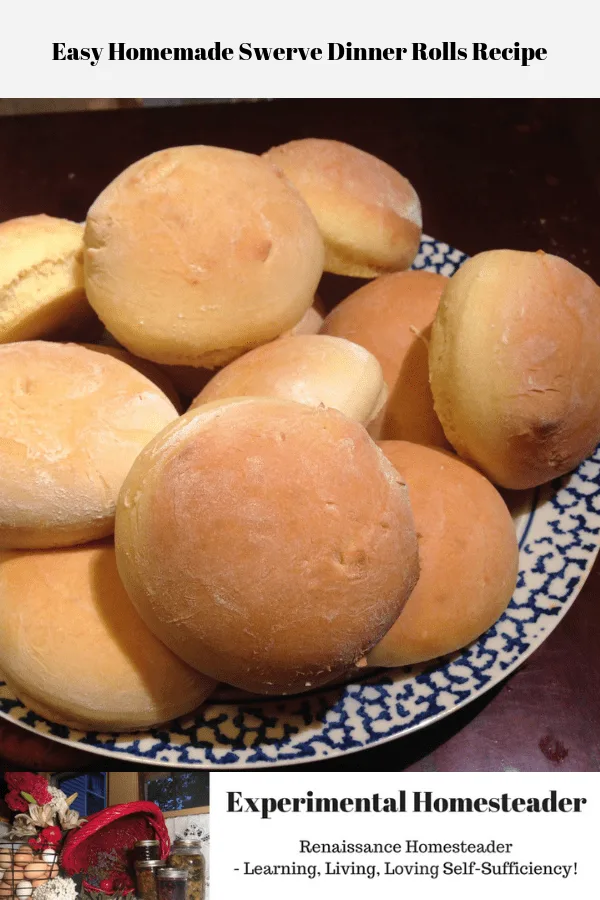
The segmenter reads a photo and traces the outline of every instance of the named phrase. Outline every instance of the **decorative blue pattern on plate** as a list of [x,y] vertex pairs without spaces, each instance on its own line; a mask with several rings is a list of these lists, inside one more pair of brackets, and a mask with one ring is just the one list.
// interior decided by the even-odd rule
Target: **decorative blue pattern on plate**
[[[520,548],[520,571],[516,591],[506,612],[486,634],[460,653],[424,666],[374,672],[366,678],[296,697],[276,699],[255,698],[224,688],[194,717],[184,718],[166,728],[132,735],[87,734],[47,722],[24,707],[0,681],[0,715],[48,737],[112,757],[153,765],[189,768],[250,768],[315,761],[366,748],[428,725],[475,699],[515,669],[550,633],[573,602],[591,568],[600,544],[600,447],[591,457],[558,483],[533,492],[508,498],[516,523]],[[451,276],[466,258],[465,254],[431,238],[424,237],[413,267]]]

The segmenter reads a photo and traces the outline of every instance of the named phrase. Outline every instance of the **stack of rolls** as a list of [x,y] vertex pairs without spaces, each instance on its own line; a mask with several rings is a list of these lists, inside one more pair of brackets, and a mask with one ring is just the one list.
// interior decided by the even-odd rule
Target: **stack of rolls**
[[[415,190],[403,175],[360,149],[334,141],[303,139],[273,148],[261,156],[207,146],[169,148],[134,163],[109,184],[89,209],[85,227],[40,215],[0,225],[0,387],[5,400],[0,414],[0,670],[15,694],[32,710],[54,722],[81,730],[136,731],[194,712],[221,682],[270,696],[308,691],[360,668],[417,664],[460,650],[495,623],[509,603],[518,577],[518,551],[514,523],[497,486],[520,489],[563,475],[595,449],[600,433],[600,293],[593,281],[566,261],[542,254],[494,250],[467,261],[453,278],[409,269],[421,238],[421,207]],[[371,279],[328,314],[316,296],[324,271]],[[107,331],[95,345],[82,325],[101,322]]]

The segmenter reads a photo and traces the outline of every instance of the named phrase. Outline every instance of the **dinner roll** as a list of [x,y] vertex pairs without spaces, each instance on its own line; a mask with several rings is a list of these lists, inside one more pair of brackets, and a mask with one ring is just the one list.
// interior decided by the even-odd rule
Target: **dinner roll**
[[14,694],[36,713],[52,721],[82,730],[129,731],[147,728],[193,711],[213,690],[215,682],[186,665],[151,634],[134,609],[119,579],[112,543],[98,543],[83,547],[37,552],[3,551],[0,555],[0,669]]
[[422,225],[421,209],[418,196],[409,181],[385,162],[353,146],[336,141],[319,139],[300,139],[272,148],[265,154],[266,158],[283,172],[299,191],[316,217],[325,242],[325,270],[334,273],[368,278],[385,273],[406,269],[411,265],[419,249]]
[[120,360],[74,344],[58,344],[40,341],[0,345],[0,473],[0,546],[14,548],[38,548],[76,544],[112,533],[116,502],[123,480],[138,453],[163,427],[177,418],[177,410],[162,392],[142,374]]
[[444,292],[432,330],[430,346],[430,377],[436,412],[451,443],[463,457],[474,462],[495,484],[514,489],[529,488],[563,475],[591,454],[600,441],[600,289],[591,278],[567,261],[548,254],[495,249],[469,259],[450,280]]
[[280,339],[253,350],[231,363],[214,376],[192,404],[192,409],[206,403],[232,397],[251,396],[277,397],[317,406],[321,404],[338,410],[364,425],[378,416],[387,395],[380,365],[373,355],[363,348],[344,339],[322,335],[301,335]]
[[5,343],[51,336],[62,329],[74,334],[79,330],[93,323],[96,318],[85,297],[83,271],[83,227],[79,224],[63,219],[42,215],[33,215],[0,223],[0,343]]
[[273,398],[239,398],[206,405],[188,413],[154,440],[135,462],[120,495],[115,532],[118,567],[127,591],[150,629],[184,660],[213,677],[247,690],[268,694],[300,692],[328,681],[362,658],[395,621],[418,577],[418,550],[405,484],[361,426],[336,411]]
[[85,280],[89,300],[110,332],[132,353],[159,363],[211,368],[224,364],[250,348],[269,341],[297,323],[310,306],[323,269],[324,246],[311,211],[284,177],[262,158],[235,150],[203,146],[164,149],[133,164],[114,180],[95,201],[88,214],[85,231]]
[[440,297],[449,279],[434,273],[419,271],[409,271],[380,277],[351,294],[329,313],[322,326],[321,333],[346,338],[368,349],[380,362],[389,393],[387,401],[378,419],[369,430],[373,437],[402,440],[445,447],[449,446],[434,410],[428,372],[428,344],[430,329]]
[[399,618],[383,638],[369,653],[367,659],[370,666],[397,666],[417,663],[453,652],[467,645],[490,627],[507,607],[515,587],[518,571],[518,548],[514,523],[501,496],[485,477],[453,455],[438,449],[395,441],[380,443],[380,447],[407,483],[419,542],[420,578]]

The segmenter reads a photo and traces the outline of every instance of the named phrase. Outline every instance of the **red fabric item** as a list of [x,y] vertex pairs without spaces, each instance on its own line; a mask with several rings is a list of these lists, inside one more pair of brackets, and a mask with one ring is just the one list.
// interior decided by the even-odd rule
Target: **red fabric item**
[[[170,842],[163,814],[155,803],[140,801],[110,807],[90,816],[80,828],[70,832],[65,842],[61,857],[61,865],[68,875],[86,872],[86,878],[82,885],[88,890],[101,891],[101,883],[109,881],[116,885],[115,879],[133,873],[132,848],[138,840],[159,839],[161,859],[166,859],[170,849]],[[130,893],[134,891],[132,887],[123,892]]]

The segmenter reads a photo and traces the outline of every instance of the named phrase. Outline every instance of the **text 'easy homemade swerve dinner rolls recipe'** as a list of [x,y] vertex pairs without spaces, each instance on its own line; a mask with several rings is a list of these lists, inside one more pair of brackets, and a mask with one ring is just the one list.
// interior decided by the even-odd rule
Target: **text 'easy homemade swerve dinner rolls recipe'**
[[309,208],[283,175],[266,160],[248,153],[214,147],[194,146],[162,150],[131,165],[104,190],[89,211],[85,231],[85,280],[88,299],[111,334],[131,352],[161,364],[216,367],[294,327],[310,307],[323,270],[324,248],[318,227]]
[[2,673],[15,694],[33,710],[51,720],[80,729],[130,731],[163,723],[197,708],[212,691],[216,683],[184,663],[151,634],[136,612],[119,579],[111,542],[51,551],[0,551],[0,657]]
[[129,595],[151,630],[185,661],[217,679],[251,691],[267,693],[296,693],[327,682],[360,660],[396,620],[418,577],[418,549],[407,492],[400,476],[361,427],[334,410],[267,398],[246,398],[210,404],[186,414],[154,440],[135,462],[119,498],[115,536],[118,568]]
[[600,288],[584,273],[564,259],[541,252],[534,253],[506,250],[484,252],[466,261],[450,280],[442,296],[432,331],[430,346],[430,373],[435,409],[449,440],[461,456],[474,462],[494,483],[507,488],[522,489],[535,486],[567,473],[594,451],[600,440]]
[[408,180],[385,162],[355,147],[338,141],[308,138],[290,142],[270,149],[264,157],[281,169],[302,195],[316,218],[325,242],[325,270],[333,273],[368,278],[385,273],[407,269],[412,263],[419,249],[422,225],[421,206],[416,192]]
[[133,461],[148,441],[179,415],[171,402],[150,380],[124,362],[78,345],[35,341],[0,345],[0,546],[15,548],[39,548],[79,543],[112,533],[117,496]]

